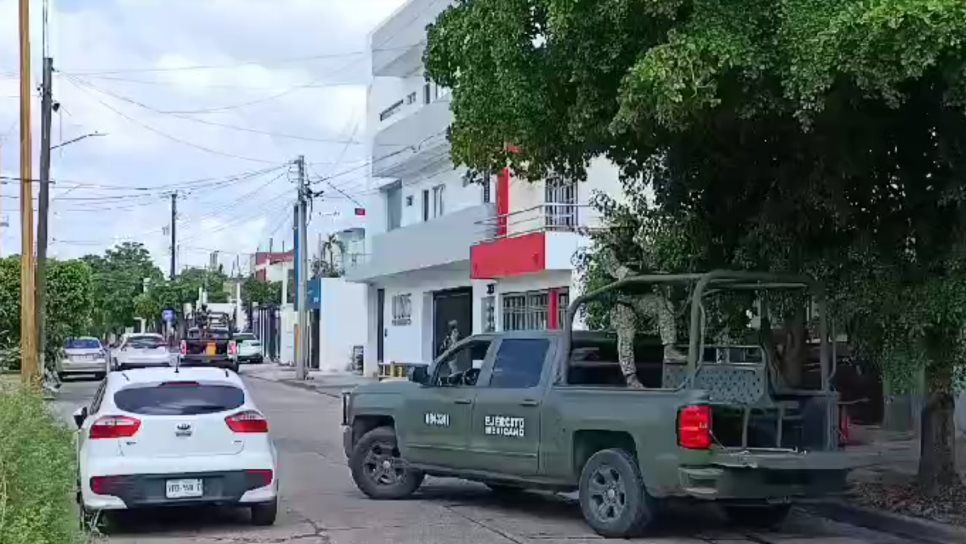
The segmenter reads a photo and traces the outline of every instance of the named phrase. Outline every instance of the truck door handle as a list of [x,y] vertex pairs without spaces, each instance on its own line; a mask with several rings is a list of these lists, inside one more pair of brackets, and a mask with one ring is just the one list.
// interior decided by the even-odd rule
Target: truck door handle
[[456,399],[455,401],[454,399],[454,404],[461,405],[468,405],[472,403],[473,402],[469,399]]
[[526,407],[534,407],[539,406],[539,401],[531,399],[526,399],[522,401],[521,400],[520,405]]

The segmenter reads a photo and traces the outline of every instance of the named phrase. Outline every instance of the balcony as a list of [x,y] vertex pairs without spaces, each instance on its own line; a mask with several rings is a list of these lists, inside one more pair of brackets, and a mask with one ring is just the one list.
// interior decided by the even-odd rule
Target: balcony
[[426,41],[426,27],[434,21],[440,12],[452,4],[452,0],[411,0],[401,7],[373,32],[371,39],[373,75],[377,77],[405,77],[420,69],[422,65],[422,57]]
[[459,210],[430,221],[405,226],[373,237],[370,252],[366,259],[358,264],[346,266],[345,275],[349,281],[365,282],[418,270],[464,264],[468,267],[471,246],[494,235],[492,228],[483,225],[491,224],[495,214],[494,204],[485,204]]
[[[406,104],[402,101],[383,111],[383,114],[390,114],[380,130],[376,134],[373,141],[373,177],[402,178],[419,171],[443,157],[448,159],[449,145],[447,138],[447,130],[453,120],[449,95],[442,95],[427,104],[418,101],[414,104]],[[398,107],[398,111],[391,111],[394,107]]]
[[545,203],[540,205],[510,213],[482,222],[479,226],[493,234],[471,248],[471,278],[476,279],[492,279],[555,270],[573,270],[573,257],[580,249],[589,245],[591,232],[604,227],[600,213],[588,205]]

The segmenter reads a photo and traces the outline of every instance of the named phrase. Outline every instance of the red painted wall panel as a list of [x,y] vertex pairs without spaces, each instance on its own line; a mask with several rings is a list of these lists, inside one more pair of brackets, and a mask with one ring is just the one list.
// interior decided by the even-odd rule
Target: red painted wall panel
[[546,266],[546,249],[545,234],[541,232],[535,233],[478,244],[470,247],[471,267],[471,278],[476,279],[486,279],[518,275],[544,271]]
[[555,288],[548,289],[548,321],[547,319],[548,329],[553,330],[559,329],[558,317],[559,301],[559,289]]
[[510,168],[503,168],[497,177],[496,186],[496,203],[497,225],[497,237],[505,237],[507,233],[507,215],[509,212],[509,206]]

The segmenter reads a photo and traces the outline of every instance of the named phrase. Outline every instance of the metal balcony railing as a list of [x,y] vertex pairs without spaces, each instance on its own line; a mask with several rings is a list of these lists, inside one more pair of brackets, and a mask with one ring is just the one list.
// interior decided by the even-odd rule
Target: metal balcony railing
[[546,203],[496,216],[478,223],[487,233],[484,242],[513,237],[539,232],[568,232],[586,235],[597,229],[603,228],[600,213],[590,205],[549,203]]

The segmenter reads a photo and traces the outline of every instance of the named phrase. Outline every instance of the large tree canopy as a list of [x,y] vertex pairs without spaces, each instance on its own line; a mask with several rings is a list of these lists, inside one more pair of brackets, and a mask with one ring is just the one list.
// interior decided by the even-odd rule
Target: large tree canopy
[[[924,417],[920,480],[931,487],[952,477],[952,390],[955,372],[966,353],[962,332],[966,323],[964,236],[966,180],[966,3],[958,0],[460,0],[430,28],[426,60],[429,76],[453,90],[452,153],[455,161],[481,171],[511,165],[517,173],[536,180],[551,170],[581,177],[588,159],[604,154],[622,166],[628,202],[600,201],[614,228],[601,238],[634,266],[666,269],[732,267],[808,272],[826,279],[849,335],[902,378],[924,368],[930,394]],[[654,189],[656,206],[643,200],[645,185]]]

